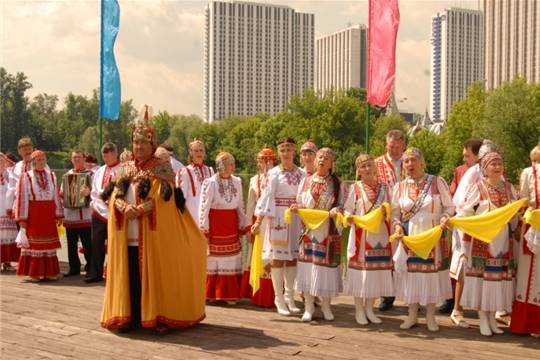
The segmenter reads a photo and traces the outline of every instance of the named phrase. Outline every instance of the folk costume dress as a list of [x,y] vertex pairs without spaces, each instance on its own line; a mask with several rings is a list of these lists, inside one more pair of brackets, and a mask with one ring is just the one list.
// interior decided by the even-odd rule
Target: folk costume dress
[[[536,334],[540,333],[540,231],[528,225],[522,226],[522,232],[517,254],[517,266],[516,291],[512,309],[512,319],[510,327],[513,332],[518,333],[532,333]],[[540,210],[540,165],[537,164],[532,167],[524,169],[521,175],[520,182],[520,197],[529,197],[530,201],[529,210]]]
[[[394,280],[396,296],[407,304],[419,304],[423,306],[430,304],[436,304],[452,297],[452,292],[448,269],[449,265],[450,247],[446,238],[444,234],[426,259],[420,257],[400,242],[394,256],[395,266]],[[438,225],[443,216],[450,216],[454,214],[455,208],[446,183],[441,177],[426,174],[418,185],[413,178],[408,178],[400,182],[394,187],[392,199],[392,215],[393,223],[401,223],[404,228],[405,235],[417,235]]]
[[210,177],[215,174],[213,168],[203,164],[202,165],[190,164],[183,167],[177,172],[176,179],[176,183],[177,187],[181,188],[184,194],[186,201],[186,206],[194,220],[198,223],[199,215],[199,210],[202,186],[205,179]]
[[[478,310],[490,312],[501,311],[511,312],[514,295],[514,266],[513,239],[510,235],[511,227],[515,228],[517,221],[511,221],[515,224],[509,224],[498,233],[489,244],[466,235],[463,238],[462,248],[466,259],[463,265],[464,275],[464,288],[461,302],[462,306]],[[490,185],[485,178],[481,178],[477,183],[469,186],[462,207],[458,209],[458,216],[468,216],[484,214],[501,207],[517,199],[517,195],[512,185],[503,179],[497,187]]]
[[[346,294],[361,298],[372,298],[394,296],[394,287],[392,277],[392,249],[389,241],[390,231],[390,223],[384,219],[380,225],[378,233],[373,233],[361,228],[357,228],[352,224],[349,236],[347,252],[348,264],[347,275],[344,286]],[[352,215],[365,215],[381,207],[384,202],[390,202],[390,194],[387,184],[379,181],[376,187],[372,187],[359,180],[350,186],[344,208],[346,217]]]
[[[115,188],[109,200],[107,279],[101,318],[101,325],[109,330],[139,324],[147,328],[154,328],[161,324],[165,324],[172,328],[192,326],[203,320],[205,316],[205,298],[206,240],[187,211],[183,210],[182,197],[179,189],[174,189],[174,175],[170,163],[156,158],[151,158],[143,162],[131,161],[124,163],[116,175]],[[127,204],[141,205],[144,210],[137,219],[128,220],[124,214]]]
[[7,210],[12,210],[8,206],[7,198],[10,173],[12,169],[6,168],[0,175],[0,263],[13,262],[17,262],[20,254],[20,250],[17,246],[15,240],[17,236],[17,229],[15,219],[7,214]]
[[218,173],[204,181],[202,189],[201,201],[199,211],[199,228],[208,235],[208,256],[207,265],[206,298],[210,300],[236,300],[240,298],[240,287],[242,270],[241,265],[241,248],[240,237],[245,231],[246,223],[244,209],[241,179],[232,175],[227,178],[222,178]]
[[273,260],[293,260],[297,259],[299,246],[298,242],[302,227],[300,219],[293,215],[292,224],[285,224],[285,211],[290,205],[295,204],[299,186],[302,180],[305,176],[305,172],[295,166],[291,171],[283,169],[278,165],[268,172],[268,185],[263,191],[255,209],[255,216],[265,216],[262,222],[263,236],[263,261],[267,263]]
[[59,275],[60,270],[57,255],[57,249],[61,248],[56,224],[58,219],[63,219],[63,209],[57,189],[57,182],[55,174],[51,171],[46,170],[31,170],[22,174],[18,183],[18,188],[15,203],[15,216],[17,222],[26,222],[26,233],[29,247],[21,249],[21,253],[18,264],[17,275],[39,278],[53,278]]
[[[245,298],[250,297],[250,303],[262,307],[274,307],[274,292],[270,272],[264,271],[260,281],[259,289],[255,295],[252,294],[252,289],[249,283],[250,268],[252,253],[252,242],[249,242],[247,252],[246,262],[244,266],[244,270],[242,275],[241,292],[241,297]],[[266,187],[268,178],[266,174],[259,174],[251,177],[248,192],[248,198],[246,208],[246,217],[247,221],[251,221],[252,225],[256,221],[255,210],[258,201],[265,187]],[[260,232],[264,234],[264,229],[261,223]],[[253,238],[253,234],[249,236]]]
[[[332,298],[337,296],[342,289],[340,258],[341,246],[340,234],[333,219],[327,218],[318,228],[310,230],[305,229],[301,238],[295,286],[297,291],[324,298]],[[321,177],[315,174],[304,179],[300,185],[296,203],[300,209],[313,209],[329,211],[334,208],[342,209],[343,205],[344,186],[340,181],[336,182],[334,176]]]

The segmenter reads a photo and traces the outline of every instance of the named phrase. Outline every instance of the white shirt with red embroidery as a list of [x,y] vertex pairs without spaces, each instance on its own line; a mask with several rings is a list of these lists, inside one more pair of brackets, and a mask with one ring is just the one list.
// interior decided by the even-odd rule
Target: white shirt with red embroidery
[[242,183],[240,178],[232,175],[228,178],[221,178],[218,173],[205,180],[203,184],[199,212],[198,224],[200,229],[206,232],[209,231],[209,214],[211,209],[236,209],[238,217],[238,229],[243,229],[246,225],[246,219],[244,211],[243,195],[242,190]]
[[55,204],[55,214],[57,218],[63,218],[63,209],[57,189],[57,182],[55,173],[46,169],[42,171],[43,176],[41,177],[37,171],[31,170],[23,174],[20,179],[17,191],[17,196],[15,204],[15,216],[17,221],[24,221],[28,219],[29,201],[33,200],[44,201],[48,201],[53,200]]
[[94,174],[92,180],[91,200],[90,205],[91,210],[93,215],[105,222],[107,221],[108,211],[108,204],[101,199],[101,195],[105,188],[111,181],[115,180],[116,173],[121,167],[119,162],[112,166],[102,165]]
[[199,208],[202,185],[204,180],[215,174],[213,168],[205,165],[198,166],[193,164],[191,164],[181,168],[177,173],[176,178],[176,186],[182,189],[186,202],[186,206],[194,220],[198,223],[199,215]]
[[388,184],[388,189],[392,190],[395,184],[399,182],[405,178],[405,174],[401,160],[393,161],[389,155],[387,153],[375,159],[378,171],[377,177],[379,181],[382,181]]
[[[21,176],[24,173],[31,170],[31,161],[27,161],[21,160],[14,165],[12,169],[9,173],[9,178],[8,187],[6,195],[6,208],[9,209],[15,210],[14,202],[17,194],[16,194],[18,187],[18,183]],[[46,170],[50,170],[48,166],[46,166]]]

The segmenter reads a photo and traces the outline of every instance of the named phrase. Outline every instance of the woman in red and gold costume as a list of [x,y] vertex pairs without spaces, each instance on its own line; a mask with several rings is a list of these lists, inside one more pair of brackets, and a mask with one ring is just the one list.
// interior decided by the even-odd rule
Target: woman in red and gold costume
[[233,175],[235,168],[235,159],[229,152],[220,152],[216,158],[216,166],[218,173],[205,180],[203,184],[199,211],[199,228],[205,233],[208,240],[208,251],[206,293],[207,300],[222,300],[233,304],[240,298],[241,266],[241,249],[240,236],[245,233],[246,222],[245,218],[241,179]]
[[54,172],[47,170],[47,159],[45,153],[39,149],[31,154],[32,170],[23,173],[20,178],[15,203],[15,212],[16,220],[25,232],[28,240],[28,244],[21,244],[22,248],[16,275],[27,276],[33,281],[38,281],[42,279],[56,280],[59,276],[59,265],[56,251],[61,247],[57,229],[57,222],[61,223],[63,216],[63,209],[57,189],[57,181]]
[[148,126],[149,108],[144,105],[141,118],[132,131],[133,153],[134,160],[123,163],[114,180],[104,191],[104,198],[109,198],[108,239],[108,260],[106,286],[100,325],[108,329],[128,330],[139,327],[152,328],[161,333],[166,332],[172,328],[193,326],[205,318],[205,290],[206,240],[191,217],[185,210],[185,200],[181,190],[174,187],[175,175],[169,162],[158,159],[153,155],[156,148],[155,132]]
[[[262,192],[265,188],[267,184],[267,172],[274,167],[275,154],[266,144],[263,149],[257,154],[257,167],[259,173],[251,178],[248,191],[248,196],[246,212],[246,219],[253,224],[256,220],[255,209]],[[262,307],[274,308],[274,292],[272,284],[270,265],[265,266],[265,270],[260,280],[260,286],[256,294],[252,294],[252,289],[249,283],[250,268],[252,253],[252,243],[255,237],[251,234],[247,252],[247,258],[242,278],[241,297],[249,297],[252,304]],[[261,231],[264,233],[264,229]]]

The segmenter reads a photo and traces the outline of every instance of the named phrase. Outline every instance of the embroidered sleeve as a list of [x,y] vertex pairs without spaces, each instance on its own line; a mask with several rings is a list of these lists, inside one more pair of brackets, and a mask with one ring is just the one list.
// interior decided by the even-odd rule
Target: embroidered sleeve
[[199,227],[202,231],[207,232],[209,231],[209,214],[215,194],[215,182],[213,176],[204,180],[202,187],[201,195],[201,199],[199,205],[199,217],[198,221]]
[[275,193],[276,193],[279,180],[279,173],[275,172],[271,172],[269,175],[268,182],[262,193],[256,206],[255,215],[265,217],[263,216],[274,217],[275,215]]
[[403,181],[395,184],[393,190],[392,198],[391,203],[391,212],[392,226],[395,226],[397,224],[401,224],[401,212],[400,199],[404,190],[403,187],[404,182]]
[[520,197],[529,197],[530,187],[530,179],[532,172],[533,171],[528,171],[533,169],[531,168],[527,168],[522,171],[522,172],[520,176],[519,187],[519,193]]
[[27,220],[28,216],[29,192],[29,188],[30,184],[28,178],[28,173],[23,173],[20,178],[18,182],[18,187],[16,192],[15,205],[14,203],[15,209],[15,217],[17,221],[23,221]]
[[438,190],[440,195],[442,210],[442,215],[447,217],[451,217],[455,212],[455,206],[453,202],[452,197],[450,193],[450,190],[445,180],[441,177],[437,176],[436,178]]
[[239,195],[239,199],[237,208],[238,220],[239,223],[238,228],[243,230],[251,221],[251,217],[250,219],[246,219],[246,215],[244,211],[243,191],[242,190],[242,181],[240,178],[236,178],[235,185],[237,187],[237,191]]
[[297,193],[296,202],[299,208],[303,208],[307,206],[308,205],[304,204],[304,193],[307,191],[309,191],[309,189],[304,189],[306,182],[307,177],[304,177],[301,181],[299,185]]
[[356,212],[356,195],[355,188],[356,184],[354,182],[349,188],[349,190],[347,198],[345,202],[344,207],[345,216],[350,216],[355,214]]
[[54,199],[56,214],[55,212],[56,218],[63,218],[64,216],[63,206],[60,197],[59,193],[56,191],[57,187],[57,179],[55,173],[51,171],[51,178],[52,182],[51,186],[53,187],[53,199]]
[[246,207],[246,212],[247,222],[251,222],[254,214],[256,205],[257,203],[257,195],[256,191],[257,185],[257,180],[258,176],[255,176],[250,179],[250,185],[248,191],[248,197]]
[[143,210],[143,215],[147,215],[153,211],[154,205],[154,200],[152,199],[150,199],[144,202],[139,205]]
[[462,204],[457,207],[457,216],[462,217],[475,215],[475,207],[479,204],[481,196],[479,187],[477,183],[469,185],[465,192],[464,200]]
[[128,207],[128,202],[122,198],[117,198],[119,197],[115,198],[114,205],[116,209],[117,210],[121,213],[123,214],[125,212],[127,205]]

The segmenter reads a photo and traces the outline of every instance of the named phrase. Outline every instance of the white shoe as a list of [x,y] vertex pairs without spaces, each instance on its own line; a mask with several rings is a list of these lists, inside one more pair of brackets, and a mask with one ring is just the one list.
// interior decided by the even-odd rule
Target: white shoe
[[277,309],[278,314],[285,316],[291,315],[285,303],[283,292],[284,277],[283,276],[284,272],[284,268],[272,268],[271,270],[273,289],[274,287],[275,299],[274,303]]
[[294,296],[295,291],[294,290],[294,285],[296,274],[296,267],[286,267],[284,271],[285,277],[284,276],[285,283],[284,281],[285,293],[285,302],[287,306],[289,311],[293,314],[297,314],[301,312],[301,309],[298,308],[295,303]]
[[461,328],[469,328],[470,326],[468,322],[464,319],[464,315],[462,311],[454,310],[453,310],[450,316],[451,321],[457,326]]
[[382,320],[374,314],[373,310],[373,306],[375,299],[373,298],[367,298],[365,301],[365,313],[367,317],[368,320],[372,323],[377,324],[381,324]]
[[408,309],[408,316],[406,320],[400,325],[400,329],[409,329],[413,327],[417,324],[418,304],[416,303],[414,304],[409,304]]
[[356,308],[355,317],[356,322],[360,325],[368,325],[368,320],[366,317],[366,315],[363,303],[363,299],[358,297],[354,298]]
[[426,306],[426,322],[428,330],[432,332],[435,332],[439,331],[439,327],[436,321],[435,316],[435,304],[431,303]]
[[495,312],[488,312],[488,319],[490,328],[493,334],[504,334],[504,331],[498,327],[497,323],[496,316]]
[[304,300],[305,310],[301,320],[304,322],[310,322],[312,319],[313,315],[315,311],[314,298],[311,294],[304,293]]
[[493,334],[491,330],[490,324],[488,319],[489,313],[481,310],[479,310],[478,313],[480,321],[480,331],[481,335],[486,336],[492,336]]
[[331,298],[322,298],[321,311],[322,309],[324,319],[328,321],[332,321],[334,320],[334,316],[331,310],[331,306],[330,308],[331,302]]

